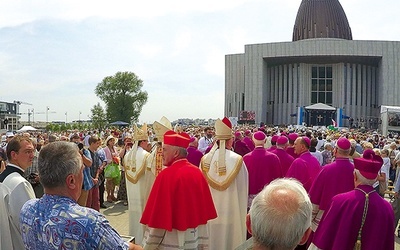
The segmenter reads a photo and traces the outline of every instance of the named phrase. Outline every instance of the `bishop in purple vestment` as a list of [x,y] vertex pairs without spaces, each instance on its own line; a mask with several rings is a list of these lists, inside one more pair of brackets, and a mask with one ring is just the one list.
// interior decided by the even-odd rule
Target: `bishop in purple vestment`
[[276,148],[275,150],[271,151],[273,153],[278,156],[279,159],[281,163],[282,171],[283,175],[285,176],[287,172],[294,160],[294,158],[286,152],[286,149],[288,145],[288,138],[285,136],[280,136],[277,141]]
[[242,156],[243,156],[251,151],[246,144],[246,143],[243,142],[243,136],[241,131],[237,131],[236,133],[235,131],[235,139],[233,143],[233,146],[234,152]]
[[263,132],[259,131],[253,134],[253,140],[256,146],[254,150],[243,157],[243,160],[246,166],[248,171],[249,185],[249,206],[250,206],[252,198],[262,190],[264,186],[268,184],[275,179],[283,177],[281,166],[279,159],[276,155],[267,151],[264,147],[266,136]]
[[250,151],[254,150],[255,146],[253,141],[252,138],[252,132],[250,130],[246,130],[245,133],[245,137],[243,138],[243,142],[245,143],[250,150]]
[[306,137],[298,137],[294,144],[295,152],[299,157],[293,161],[285,177],[294,178],[300,181],[303,185],[305,189],[306,189],[308,193],[316,177],[319,173],[321,171],[321,167],[317,159],[309,152],[309,148],[311,144],[310,138]]
[[276,145],[277,139],[280,137],[277,135],[273,135],[271,138],[271,147],[270,147],[266,150],[270,152],[276,149]]
[[355,168],[354,175],[355,189],[351,191],[334,196],[329,208],[325,213],[314,235],[313,241],[309,248],[310,250],[319,249],[329,250],[330,249],[350,249],[375,250],[379,249],[394,250],[394,232],[395,228],[394,221],[394,214],[391,205],[378,194],[372,186],[376,179],[383,162],[381,156],[376,156],[372,150],[366,150],[361,158],[354,159],[354,164]]
[[189,146],[187,149],[187,160],[194,165],[198,167],[199,167],[202,156],[203,158],[203,153],[199,150],[198,149],[198,141],[196,137],[191,137]]
[[323,167],[320,173],[315,180],[309,192],[310,198],[313,205],[313,213],[312,230],[315,232],[324,213],[329,207],[332,199],[335,195],[353,190],[354,188],[354,164],[350,161],[349,156],[351,149],[351,142],[346,138],[342,137],[337,142],[337,144],[333,152],[335,157],[335,161]]
[[299,156],[294,152],[294,143],[297,138],[298,138],[298,134],[296,133],[291,133],[288,135],[289,145],[286,149],[286,152],[290,155],[295,159]]

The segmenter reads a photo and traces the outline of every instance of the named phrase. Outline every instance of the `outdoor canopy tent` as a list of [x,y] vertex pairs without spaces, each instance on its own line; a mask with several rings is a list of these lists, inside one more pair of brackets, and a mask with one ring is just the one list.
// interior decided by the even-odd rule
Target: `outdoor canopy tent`
[[119,125],[120,126],[129,125],[129,123],[122,121],[116,121],[112,123],[109,124],[112,125]]
[[38,130],[37,129],[31,126],[24,126],[18,130],[16,131],[19,132],[34,131]]

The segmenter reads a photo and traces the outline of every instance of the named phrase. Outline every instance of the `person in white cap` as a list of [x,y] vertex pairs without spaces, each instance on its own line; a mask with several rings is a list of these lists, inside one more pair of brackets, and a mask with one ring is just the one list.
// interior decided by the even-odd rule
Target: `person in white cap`
[[233,142],[232,129],[231,122],[226,117],[222,120],[218,119],[215,124],[216,137],[217,141],[209,153],[203,156],[200,166],[209,184],[217,212],[219,217],[209,222],[209,230],[210,234],[209,243],[210,249],[234,249],[246,240],[246,228],[245,219],[247,211],[248,187],[248,172],[242,157],[231,150]]
[[5,137],[6,137],[5,140],[3,147],[3,149],[5,152],[7,148],[7,144],[14,138],[14,133],[12,132],[6,132]]
[[125,169],[128,204],[129,224],[129,235],[135,236],[137,242],[139,243],[142,241],[145,227],[139,222],[143,212],[146,201],[145,199],[146,191],[146,184],[144,176],[146,172],[147,157],[150,155],[146,150],[149,143],[148,142],[147,126],[145,123],[140,129],[135,125],[133,138],[135,142],[132,148],[125,156],[123,160]]

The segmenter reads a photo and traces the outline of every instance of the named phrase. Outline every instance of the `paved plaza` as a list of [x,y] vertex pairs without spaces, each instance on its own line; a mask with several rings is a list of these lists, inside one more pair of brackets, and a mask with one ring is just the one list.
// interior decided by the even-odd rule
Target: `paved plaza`
[[102,209],[101,208],[100,212],[105,215],[110,222],[111,225],[117,230],[120,235],[128,235],[129,220],[128,219],[128,206],[124,206],[122,201],[120,201],[113,203],[105,202],[104,204],[109,207]]

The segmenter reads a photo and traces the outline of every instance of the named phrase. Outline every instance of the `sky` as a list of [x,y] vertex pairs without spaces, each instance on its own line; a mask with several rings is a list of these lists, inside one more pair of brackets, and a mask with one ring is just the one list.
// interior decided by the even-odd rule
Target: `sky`
[[[99,103],[104,107],[104,103],[96,96],[94,90],[103,78],[113,75],[119,71],[129,71],[135,73],[143,82],[143,90],[148,92],[148,101],[143,107],[138,123],[151,123],[165,116],[171,121],[181,118],[222,118],[224,114],[225,55],[243,53],[245,44],[252,44],[291,41],[294,22],[301,0],[206,0],[200,1],[168,0],[148,0],[144,1],[130,0],[98,1],[86,0],[1,0],[0,5],[0,101],[30,103],[20,105],[20,113],[35,110],[31,121],[68,121],[89,119],[93,106]],[[351,27],[354,40],[379,40],[400,41],[400,14],[400,0],[340,0]],[[22,113],[21,120],[28,121],[28,116]]]

